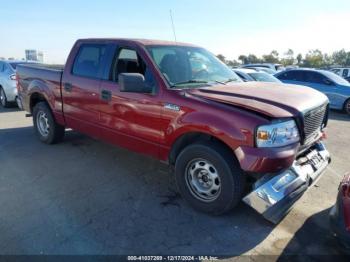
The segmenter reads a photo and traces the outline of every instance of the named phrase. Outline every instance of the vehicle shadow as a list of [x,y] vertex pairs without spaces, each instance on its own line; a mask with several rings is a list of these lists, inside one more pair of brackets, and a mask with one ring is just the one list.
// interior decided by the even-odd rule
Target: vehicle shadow
[[0,107],[0,113],[5,113],[14,112],[21,111],[21,109],[20,109],[16,106],[12,105],[14,106],[8,107],[10,108],[5,108],[1,106]]
[[73,131],[68,131],[62,143],[49,146],[38,141],[32,127],[0,129],[0,155],[1,163],[0,180],[0,204],[3,214],[0,220],[0,249],[2,254],[82,254],[119,255],[136,254],[153,255],[157,254],[195,255],[202,254],[227,257],[231,257],[242,254],[254,248],[268,236],[274,227],[251,209],[243,204],[227,215],[217,217],[196,212],[183,201],[177,192],[172,171],[166,166],[153,159],[96,141]]
[[329,217],[330,207],[308,218],[300,228],[294,235],[285,248],[277,261],[291,261],[295,262],[314,261],[329,261],[333,259],[337,261],[349,261],[349,256],[343,252],[337,240],[331,232],[329,222]]
[[333,120],[346,121],[350,121],[350,115],[348,115],[345,113],[341,111],[337,110],[330,110],[329,119]]

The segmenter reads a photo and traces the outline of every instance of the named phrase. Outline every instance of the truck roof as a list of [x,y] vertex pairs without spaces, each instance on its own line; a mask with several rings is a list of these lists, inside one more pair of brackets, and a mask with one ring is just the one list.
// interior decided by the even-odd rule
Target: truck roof
[[163,40],[142,39],[125,38],[87,38],[83,39],[79,39],[78,41],[97,41],[95,42],[104,41],[109,41],[113,42],[116,41],[131,42],[140,44],[146,46],[172,46],[176,45],[185,46],[199,47],[197,46],[192,44],[179,42]]

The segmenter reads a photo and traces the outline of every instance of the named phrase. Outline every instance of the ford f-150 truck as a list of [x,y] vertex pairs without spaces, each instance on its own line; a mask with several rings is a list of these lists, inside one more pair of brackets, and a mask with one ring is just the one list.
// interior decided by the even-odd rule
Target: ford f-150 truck
[[154,157],[173,166],[178,189],[185,200],[196,209],[213,214],[221,214],[230,210],[242,200],[272,222],[278,222],[314,181],[319,178],[330,162],[330,156],[322,141],[328,117],[328,101],[326,96],[310,88],[276,83],[242,82],[234,72],[205,49],[193,45],[175,42],[131,39],[83,39],[77,41],[71,51],[65,66],[61,68],[42,65],[19,65],[17,72],[17,87],[22,106],[32,118],[38,139],[47,144],[57,143],[63,138],[66,127],[125,148]]

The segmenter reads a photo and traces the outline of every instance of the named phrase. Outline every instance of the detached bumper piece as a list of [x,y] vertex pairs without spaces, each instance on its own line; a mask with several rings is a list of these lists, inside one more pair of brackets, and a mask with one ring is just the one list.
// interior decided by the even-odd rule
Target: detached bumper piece
[[331,158],[329,153],[322,142],[318,142],[293,163],[292,167],[278,174],[268,174],[255,182],[253,191],[243,198],[243,201],[265,217],[268,220],[276,224],[287,214],[293,205],[314,182],[319,178],[330,162]]

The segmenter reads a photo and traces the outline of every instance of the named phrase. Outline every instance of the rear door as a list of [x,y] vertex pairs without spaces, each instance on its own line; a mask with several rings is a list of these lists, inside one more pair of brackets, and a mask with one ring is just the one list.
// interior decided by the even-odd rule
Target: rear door
[[62,82],[62,89],[63,107],[65,119],[67,126],[95,137],[100,137],[100,131],[99,127],[100,115],[99,107],[101,103],[100,96],[100,86],[107,59],[108,45],[100,42],[94,43],[78,42],[73,49],[63,75]]
[[[109,79],[103,80],[101,84],[101,104],[100,109],[101,117],[100,122],[103,138],[110,142],[130,149],[137,152],[143,153],[157,157],[159,156],[159,146],[161,134],[160,125],[160,118],[162,106],[160,97],[161,93],[156,82],[155,71],[143,50],[131,45],[124,44],[121,46],[115,46],[114,58],[110,69]],[[137,93],[121,92],[118,83],[118,77],[120,73],[139,73],[143,75],[147,84],[152,87],[154,91],[152,94],[146,93]]]
[[305,75],[304,71],[300,70],[289,70],[291,71],[287,71],[283,72],[276,77],[281,80],[284,83],[301,85],[305,85]]

